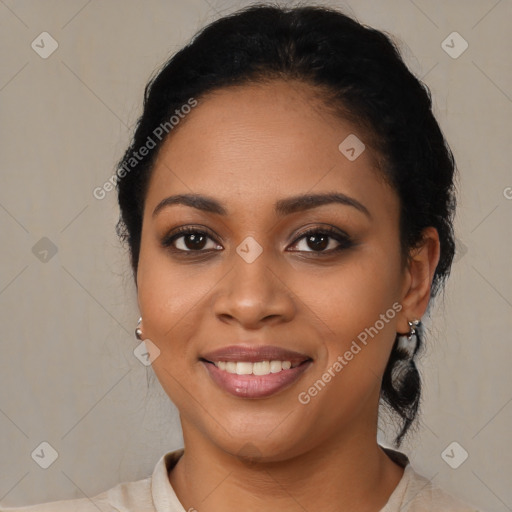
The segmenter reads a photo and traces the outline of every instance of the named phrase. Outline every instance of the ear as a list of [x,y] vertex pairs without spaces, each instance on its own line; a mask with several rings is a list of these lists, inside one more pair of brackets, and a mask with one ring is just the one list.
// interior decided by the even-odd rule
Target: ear
[[421,319],[427,308],[430,297],[431,286],[435,270],[439,261],[440,253],[440,247],[439,236],[436,228],[432,227],[426,227],[422,233],[422,240],[419,246],[410,251],[410,256],[405,273],[400,302],[402,306],[399,317],[397,321],[397,328],[399,333],[409,333],[409,328],[408,321],[415,319]]

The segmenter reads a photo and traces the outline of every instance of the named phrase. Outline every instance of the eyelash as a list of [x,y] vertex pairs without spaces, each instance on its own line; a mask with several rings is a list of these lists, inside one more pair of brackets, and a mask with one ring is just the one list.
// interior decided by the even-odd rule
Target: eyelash
[[[291,251],[294,252],[304,252],[318,256],[330,255],[348,249],[354,245],[353,240],[348,236],[331,227],[320,227],[311,228],[301,233],[294,241],[291,245],[295,245],[301,240],[312,234],[321,235],[325,235],[336,240],[340,245],[334,249],[319,251],[309,250],[311,251]],[[212,251],[216,251],[216,249],[184,250],[173,247],[173,243],[178,239],[190,234],[204,235],[215,241],[213,236],[207,231],[203,229],[197,229],[190,227],[179,227],[171,234],[166,235],[163,239],[161,243],[163,247],[168,249],[175,253],[189,255],[206,253]]]

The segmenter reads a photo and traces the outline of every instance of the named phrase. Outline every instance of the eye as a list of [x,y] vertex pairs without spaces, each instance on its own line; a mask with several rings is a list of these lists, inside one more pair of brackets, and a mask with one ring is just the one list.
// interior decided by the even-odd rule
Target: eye
[[[171,233],[165,236],[162,242],[162,247],[170,248],[178,252],[205,252],[209,250],[215,250],[222,249],[222,247],[214,241],[211,235],[206,231],[189,227],[180,227]],[[211,242],[210,247],[207,247],[208,243],[208,239]]]
[[[291,247],[300,246],[301,242],[304,247],[297,249],[292,249],[292,251],[301,252],[308,252],[320,254],[328,254],[347,249],[355,244],[348,235],[332,227],[328,226],[321,228],[312,228],[302,233],[294,242]],[[182,253],[198,253],[207,252],[213,250],[222,250],[222,246],[215,241],[213,236],[207,230],[195,228],[189,226],[178,228],[164,237],[161,243],[163,247],[169,248],[175,252]]]
[[[301,246],[311,247],[312,251],[302,248],[297,251],[311,252],[321,254],[326,253],[331,253],[343,250],[353,246],[353,242],[349,236],[334,228],[328,227],[319,228],[317,227],[308,230],[302,233],[295,241],[292,247],[300,244],[301,240],[305,242]],[[325,251],[329,247],[331,248]]]

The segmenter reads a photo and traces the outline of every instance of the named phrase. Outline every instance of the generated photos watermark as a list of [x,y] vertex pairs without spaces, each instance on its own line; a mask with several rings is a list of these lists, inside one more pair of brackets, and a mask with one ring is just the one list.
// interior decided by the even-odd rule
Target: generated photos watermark
[[396,302],[385,313],[381,314],[378,320],[371,326],[366,328],[357,335],[357,340],[352,340],[351,346],[343,354],[338,356],[336,360],[323,374],[318,380],[305,391],[298,393],[298,400],[301,404],[305,405],[309,403],[313,397],[317,396],[333,378],[342,371],[345,366],[362,350],[360,343],[364,346],[369,342],[368,337],[374,338],[385,326],[391,320],[402,310],[402,305]]
[[116,170],[114,174],[100,186],[96,187],[93,191],[93,195],[96,199],[101,200],[105,198],[107,194],[114,189],[119,179],[123,178],[143,160],[157,144],[156,139],[160,141],[174,129],[185,116],[190,113],[192,109],[198,104],[197,100],[191,97],[180,108],[175,110],[173,115],[166,121],[159,124],[147,138],[144,144],[134,151],[130,157],[126,159],[122,167]]

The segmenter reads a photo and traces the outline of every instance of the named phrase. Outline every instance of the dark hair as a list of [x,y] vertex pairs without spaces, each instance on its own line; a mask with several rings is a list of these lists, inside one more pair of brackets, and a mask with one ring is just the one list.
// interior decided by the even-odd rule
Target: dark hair
[[[394,42],[382,32],[363,25],[333,8],[316,6],[283,7],[259,3],[212,22],[197,34],[192,41],[168,60],[145,87],[143,114],[138,120],[131,144],[118,164],[118,198],[121,214],[116,230],[121,240],[129,245],[132,270],[136,279],[141,236],[144,200],[153,164],[165,137],[155,137],[157,127],[165,126],[170,135],[169,118],[193,99],[199,99],[208,93],[226,87],[276,79],[293,80],[308,84],[328,109],[364,128],[365,139],[379,154],[381,175],[397,192],[400,199],[400,236],[402,263],[408,262],[409,251],[422,242],[422,230],[430,225],[436,228],[440,239],[440,258],[432,281],[431,296],[435,296],[449,274],[455,250],[452,224],[456,202],[454,192],[455,163],[453,156],[433,115],[430,90],[407,69]],[[381,401],[400,416],[401,428],[394,442],[398,447],[417,414],[420,398],[420,377],[413,358],[399,350],[397,337],[382,380]],[[133,154],[150,140],[155,146],[147,155],[133,160]],[[415,354],[422,346],[421,323]],[[397,364],[402,368],[400,378],[395,378]]]

